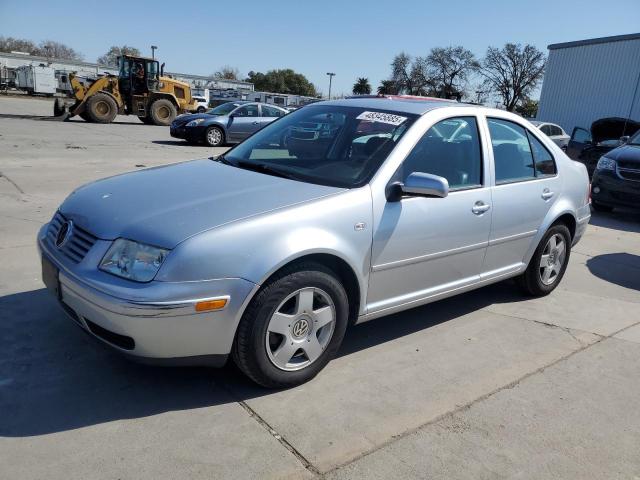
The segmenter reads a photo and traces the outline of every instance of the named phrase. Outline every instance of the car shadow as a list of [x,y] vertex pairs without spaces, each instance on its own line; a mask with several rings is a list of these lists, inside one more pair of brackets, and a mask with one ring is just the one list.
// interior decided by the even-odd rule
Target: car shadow
[[185,141],[177,140],[152,140],[153,145],[154,144],[168,146],[180,146],[184,147],[187,146],[199,147],[204,146],[204,144],[196,143],[190,143]]
[[624,210],[614,210],[613,212],[609,213],[598,212],[592,211],[592,216],[590,220],[590,225],[633,233],[640,233],[640,212],[629,210]]
[[[145,417],[165,412],[212,406],[269,395],[274,392],[255,385],[240,373],[231,361],[223,369],[151,367],[130,362],[86,334],[69,319],[44,288],[0,297],[0,382],[0,437],[27,437],[71,430],[112,421]],[[495,303],[526,300],[510,282],[493,285],[473,292],[351,327],[348,331],[338,356],[344,356],[429,328]]]
[[[640,256],[624,252],[618,253],[602,254],[589,258],[586,263],[587,267],[592,274],[597,277],[604,280],[626,288],[640,291]],[[616,265],[632,268],[615,268]]]

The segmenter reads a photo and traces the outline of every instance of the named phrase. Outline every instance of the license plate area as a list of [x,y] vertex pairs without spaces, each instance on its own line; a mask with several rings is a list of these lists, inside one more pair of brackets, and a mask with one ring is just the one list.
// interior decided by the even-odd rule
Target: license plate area
[[43,282],[49,291],[54,294],[57,299],[61,299],[61,292],[59,278],[59,269],[43,255],[41,259],[42,261],[42,276]]

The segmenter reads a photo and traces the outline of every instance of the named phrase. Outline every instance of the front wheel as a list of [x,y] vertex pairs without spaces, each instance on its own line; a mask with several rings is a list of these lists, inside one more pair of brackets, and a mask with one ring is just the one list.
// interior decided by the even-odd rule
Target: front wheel
[[348,321],[348,299],[344,288],[332,271],[318,264],[310,263],[287,269],[266,284],[250,303],[239,324],[233,351],[234,361],[243,372],[258,384],[271,388],[291,387],[309,381],[333,358],[342,342]]
[[177,116],[177,110],[174,104],[169,100],[160,98],[162,99],[155,100],[151,105],[149,111],[149,115],[155,125],[164,126],[169,126]]
[[223,131],[219,127],[211,126],[205,131],[205,135],[204,140],[207,145],[213,147],[221,146],[224,142],[225,139]]
[[530,261],[526,271],[518,278],[518,282],[525,293],[534,296],[543,296],[552,292],[560,282],[566,270],[569,261],[571,248],[571,236],[567,227],[563,224],[556,224],[551,227],[543,237]]

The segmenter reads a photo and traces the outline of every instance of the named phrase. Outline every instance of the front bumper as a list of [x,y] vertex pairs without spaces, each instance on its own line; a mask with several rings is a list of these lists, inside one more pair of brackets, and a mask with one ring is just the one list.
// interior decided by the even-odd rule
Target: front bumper
[[[246,302],[258,286],[243,279],[224,279],[177,283],[153,281],[147,284],[131,284],[130,296],[119,286],[112,290],[117,291],[117,296],[105,290],[103,283],[97,288],[78,276],[79,267],[75,272],[64,259],[59,257],[44,236],[46,224],[38,235],[38,244],[41,254],[59,270],[59,300],[67,314],[87,333],[124,354],[144,362],[174,365],[209,365],[218,366],[224,364],[231,349],[236,329]],[[224,309],[208,312],[195,312],[195,303],[202,300],[222,297],[229,298]],[[114,281],[127,284],[114,277]]]
[[593,177],[591,193],[593,202],[608,206],[623,206],[631,208],[640,209],[640,181],[636,181],[622,178],[614,171],[604,171],[596,170]]
[[170,134],[172,137],[187,140],[193,142],[202,141],[204,137],[205,128],[200,126],[190,127],[183,126],[174,127],[173,124],[170,128]]

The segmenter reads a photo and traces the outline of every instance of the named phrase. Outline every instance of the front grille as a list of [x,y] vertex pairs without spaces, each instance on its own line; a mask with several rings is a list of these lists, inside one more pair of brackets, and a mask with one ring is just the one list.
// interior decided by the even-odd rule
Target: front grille
[[619,175],[623,178],[629,180],[636,181],[640,181],[640,170],[634,169],[619,168],[618,171]]
[[640,164],[636,161],[621,160],[617,160],[617,163],[620,168],[636,170],[640,170]]
[[619,201],[635,205],[640,204],[640,194],[636,194],[625,192],[618,192],[613,190],[609,192],[612,197]]
[[72,261],[78,263],[83,260],[86,255],[93,246],[97,240],[95,236],[74,224],[71,235],[67,242],[60,249],[56,245],[56,239],[62,225],[67,220],[60,212],[56,212],[48,227],[47,236],[47,240],[53,249],[59,251]]

